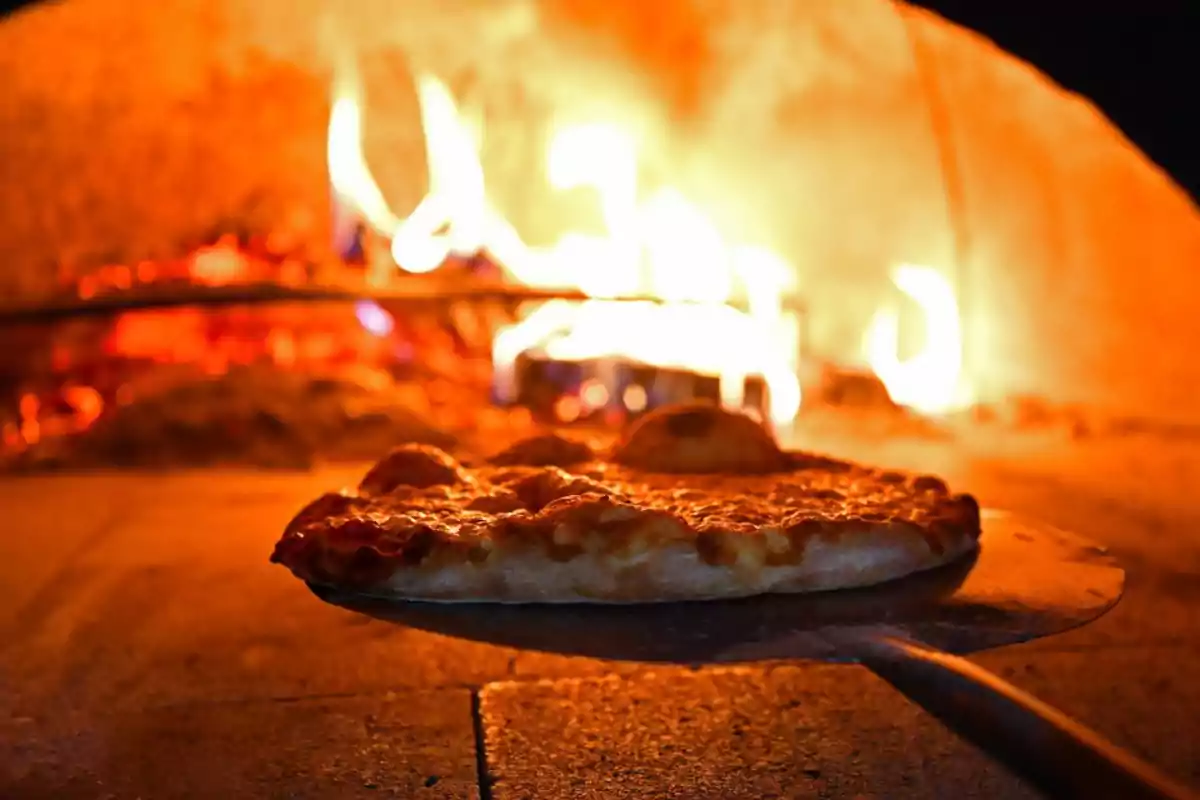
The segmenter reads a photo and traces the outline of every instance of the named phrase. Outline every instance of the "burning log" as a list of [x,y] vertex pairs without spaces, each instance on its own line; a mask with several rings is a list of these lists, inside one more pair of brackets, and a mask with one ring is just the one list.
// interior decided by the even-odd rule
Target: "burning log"
[[548,424],[597,423],[616,428],[655,408],[698,400],[722,404],[733,393],[742,395],[739,407],[762,420],[769,419],[769,390],[761,377],[747,377],[732,393],[719,376],[699,374],[690,370],[624,362],[616,359],[593,359],[578,361],[556,360],[543,353],[526,352],[519,355],[515,364],[515,394],[510,397],[492,393],[498,403],[511,403],[530,409],[536,419]]

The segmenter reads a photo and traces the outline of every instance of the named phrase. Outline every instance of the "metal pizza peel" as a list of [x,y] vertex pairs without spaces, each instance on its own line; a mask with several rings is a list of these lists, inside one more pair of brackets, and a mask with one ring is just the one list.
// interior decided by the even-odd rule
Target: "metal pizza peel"
[[740,600],[630,605],[520,605],[386,601],[310,585],[320,599],[359,613],[432,632],[512,647],[614,660],[687,664],[740,663],[789,658],[861,663],[959,734],[1053,797],[1192,798],[1196,796],[1089,729],[959,656],[1064,632],[1095,620],[1118,603],[1124,587],[1125,573],[1104,547],[1074,534],[1006,512],[984,511],[980,548],[973,558],[875,587],[795,595],[773,595]]

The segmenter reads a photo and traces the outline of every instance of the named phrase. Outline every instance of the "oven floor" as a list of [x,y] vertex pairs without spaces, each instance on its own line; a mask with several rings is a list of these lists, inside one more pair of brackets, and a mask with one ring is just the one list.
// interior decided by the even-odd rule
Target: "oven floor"
[[[7,798],[510,798],[1031,797],[1032,792],[859,667],[801,663],[761,668],[653,669],[518,652],[442,638],[365,619],[323,604],[266,557],[284,521],[309,498],[356,475],[344,470],[315,474],[194,471],[157,477],[109,474],[4,479],[0,486],[5,528],[0,537],[0,796]],[[975,659],[1193,784],[1200,785],[1200,682],[1190,679],[1200,648],[1200,457],[1197,442],[1021,440],[1020,444],[893,438],[885,444],[827,431],[803,437],[810,446],[883,464],[939,472],[991,505],[1029,513],[1108,543],[1129,571],[1128,591],[1117,608],[1090,626],[1042,641],[984,653]]]

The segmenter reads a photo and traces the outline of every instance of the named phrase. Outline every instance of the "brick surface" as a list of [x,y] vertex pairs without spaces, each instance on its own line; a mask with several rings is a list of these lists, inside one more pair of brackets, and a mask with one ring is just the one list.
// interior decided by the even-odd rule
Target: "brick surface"
[[[636,676],[497,683],[484,689],[481,698],[489,772],[497,800],[528,797],[683,798],[841,797],[1032,797],[1030,790],[861,667],[808,664],[762,668],[657,670]],[[982,656],[983,664],[1183,778],[1200,781],[1200,746],[1194,737],[1196,709],[1200,709],[1200,688],[1181,677],[1179,664],[1200,656],[1200,650],[1153,649],[1111,650],[1102,653],[1024,652],[1016,648]]]
[[333,799],[403,797],[445,800],[476,797],[476,769],[469,693],[463,690],[280,702],[265,701],[169,707],[108,714],[105,710],[0,723],[0,796],[27,800],[223,798],[273,797]]
[[808,666],[775,669],[661,670],[631,679],[609,678],[499,684],[486,688],[481,698],[492,795],[499,800],[529,797],[641,798],[645,797],[718,798],[898,796],[915,797],[1024,796],[1019,785],[858,667]]
[[[650,797],[725,798],[782,796],[1027,797],[1023,786],[860,668],[812,664],[690,671],[514,651],[440,637],[360,617],[320,602],[283,569],[266,563],[272,542],[292,513],[321,490],[348,482],[359,470],[306,473],[202,472],[44,477],[0,481],[7,530],[0,543],[0,797],[463,797],[476,791],[469,687],[482,686],[480,704],[493,797]],[[1128,453],[1104,451],[1104,482],[1081,464],[1027,462],[1024,472],[970,455],[944,442],[925,449],[878,456],[882,462],[925,464],[998,505],[1034,514],[1111,544],[1129,571],[1127,595],[1111,613],[1080,630],[975,657],[987,666],[1181,777],[1200,785],[1194,720],[1200,719],[1200,695],[1186,672],[1200,653],[1197,515],[1185,491],[1191,462],[1161,462],[1156,473]]]
[[[35,707],[49,698],[81,708],[132,708],[183,702],[302,696],[417,687],[462,686],[508,676],[513,653],[495,647],[448,639],[361,617],[322,603],[282,567],[268,563],[272,545],[291,515],[325,488],[342,485],[342,472],[282,475],[214,473],[169,476],[150,482],[92,476],[66,479],[64,485],[84,497],[108,491],[118,514],[99,537],[88,538],[86,525],[69,526],[78,543],[54,558],[55,570],[5,571],[2,590],[12,609],[0,651],[0,664],[23,689],[14,702]],[[58,478],[23,481],[27,502],[10,506],[25,523],[22,538],[8,537],[3,546],[18,567],[58,534],[56,513],[39,517],[37,493],[56,490]],[[91,520],[91,511],[82,507],[75,515]]]
[[1196,721],[1200,712],[1200,684],[1190,678],[1191,665],[1200,657],[1200,645],[1194,641],[1185,646],[1115,646],[1091,650],[1054,652],[1034,645],[1021,645],[978,655],[973,660],[991,671],[1079,719],[1115,742],[1127,748],[1191,785],[1200,785],[1200,739],[1196,735]]

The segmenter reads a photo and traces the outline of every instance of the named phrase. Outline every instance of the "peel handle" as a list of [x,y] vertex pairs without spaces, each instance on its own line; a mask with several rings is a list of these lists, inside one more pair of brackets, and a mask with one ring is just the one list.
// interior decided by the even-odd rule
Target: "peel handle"
[[1199,796],[1144,762],[1069,717],[969,661],[899,638],[884,636],[861,643],[855,654],[861,663],[966,740],[978,746],[1024,780],[1055,798],[1120,798],[1124,800],[1198,800]]

